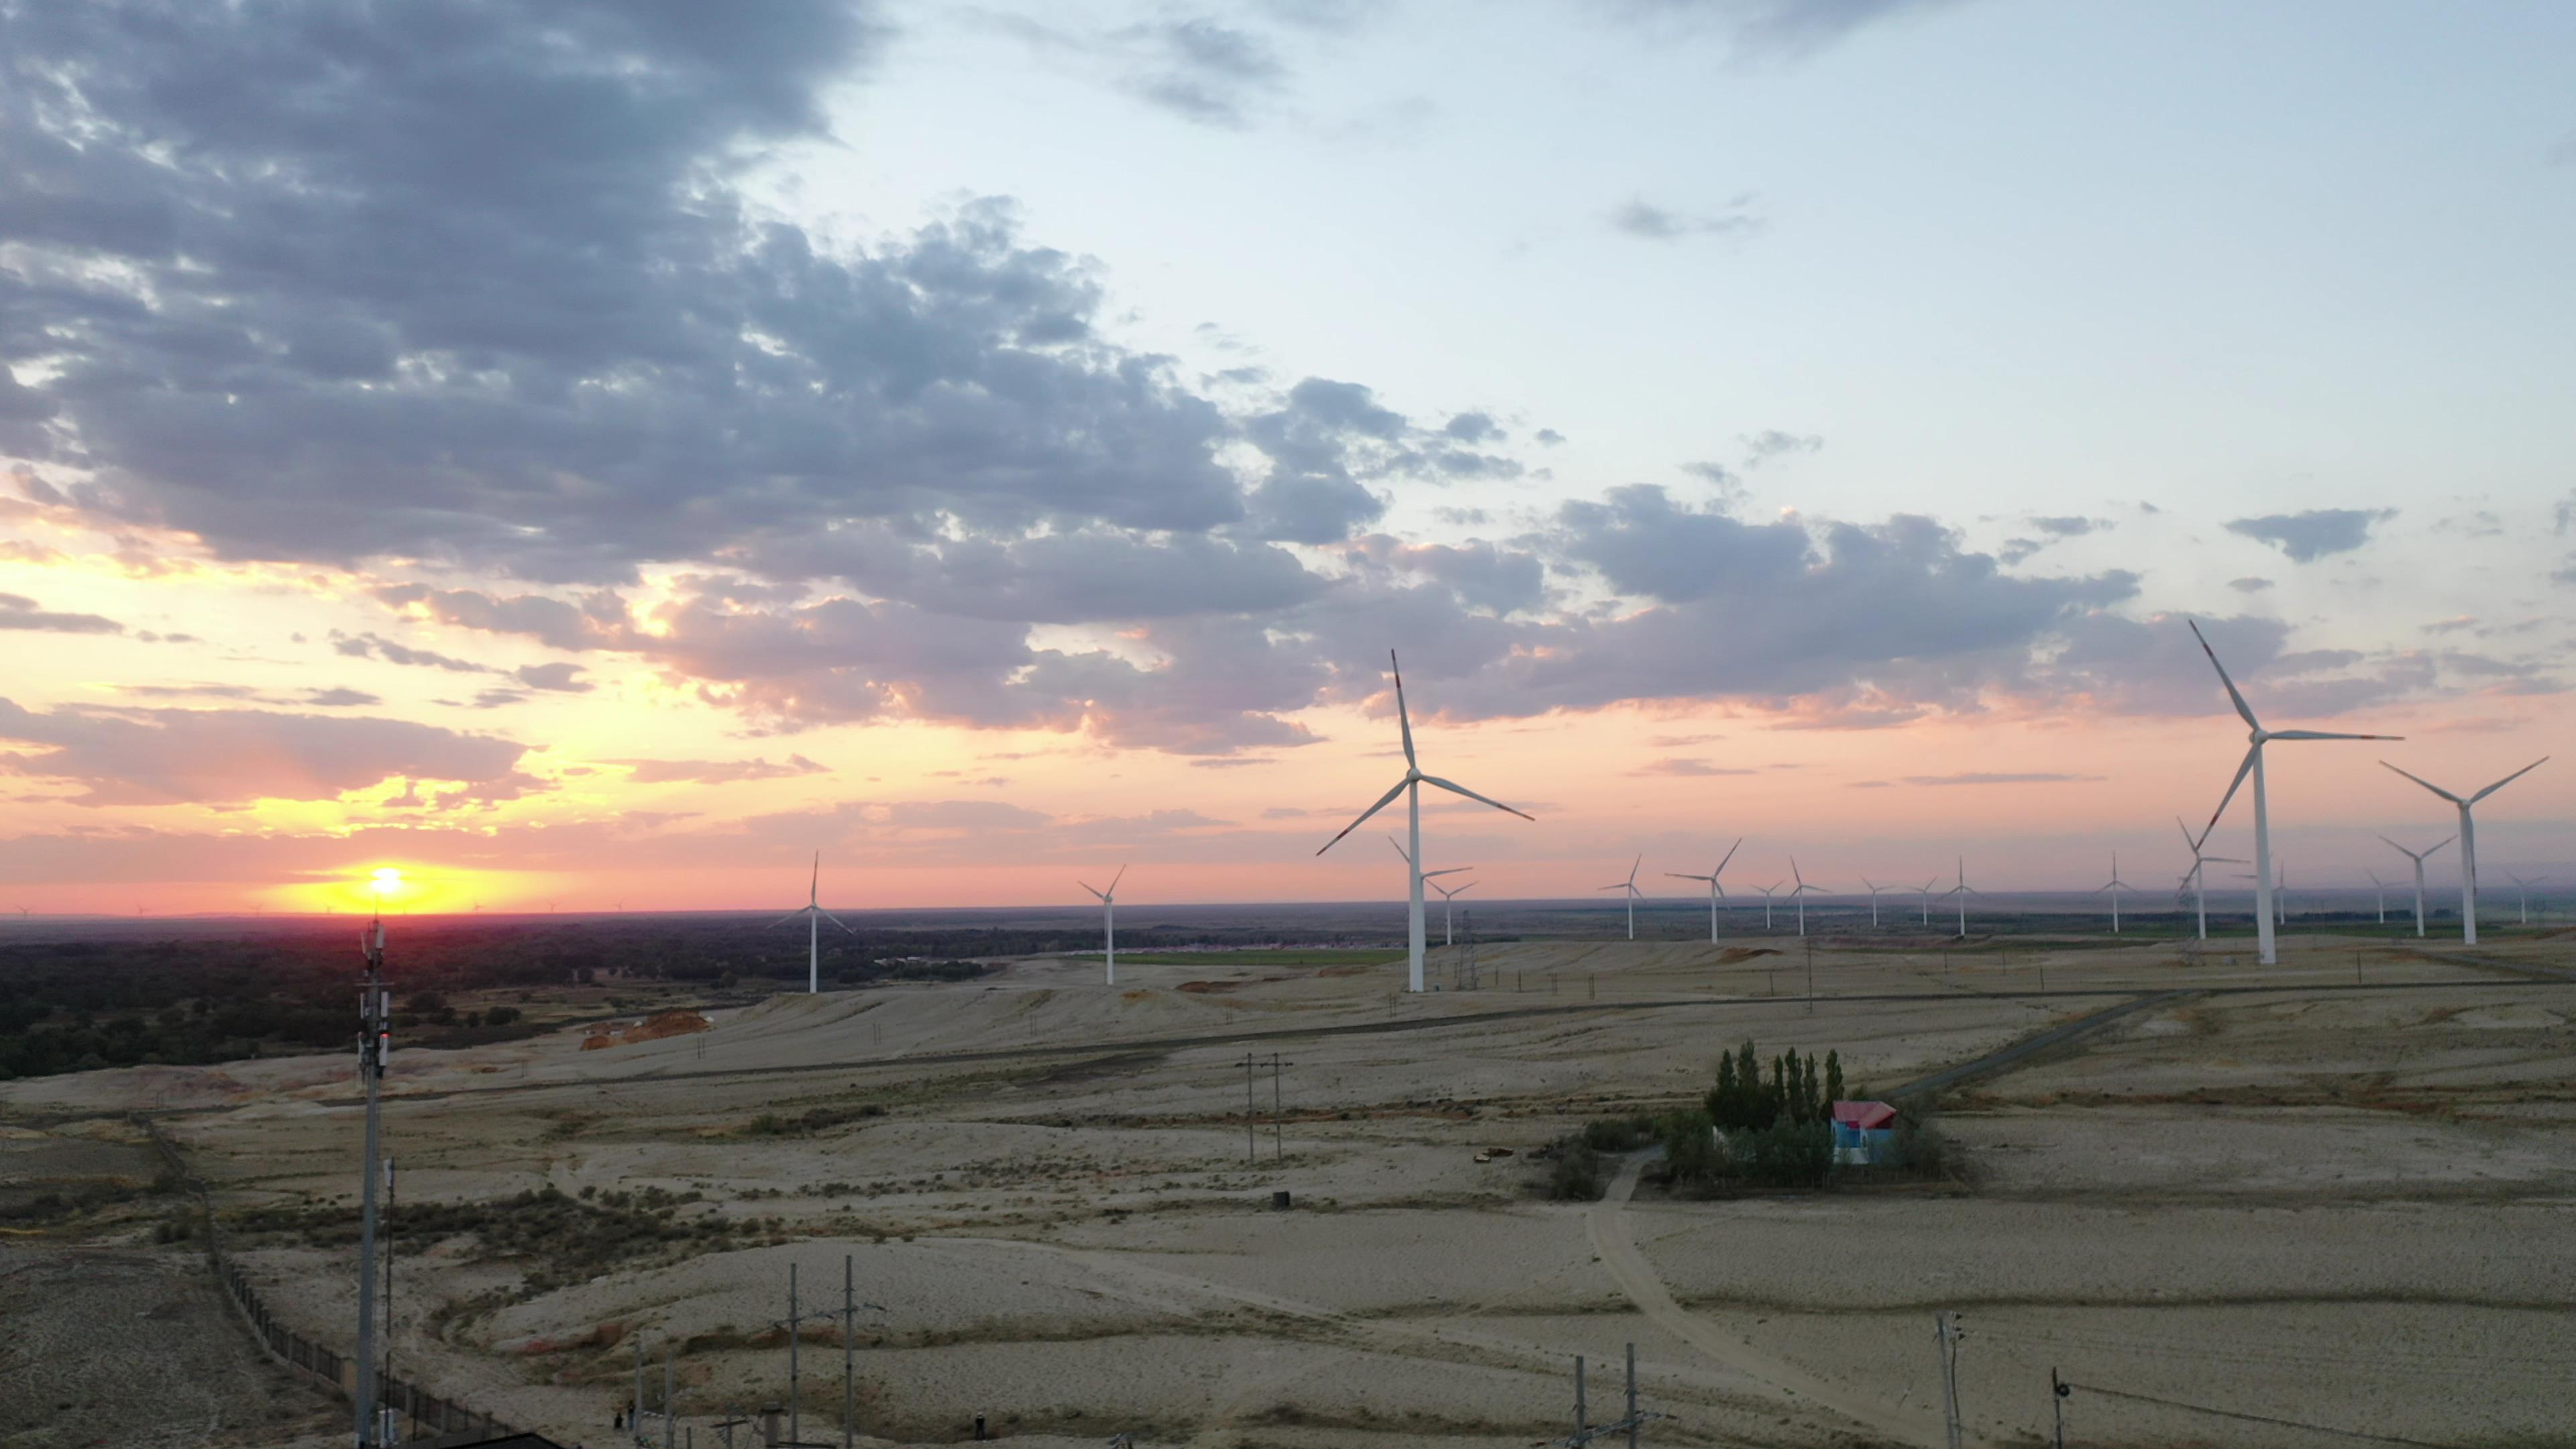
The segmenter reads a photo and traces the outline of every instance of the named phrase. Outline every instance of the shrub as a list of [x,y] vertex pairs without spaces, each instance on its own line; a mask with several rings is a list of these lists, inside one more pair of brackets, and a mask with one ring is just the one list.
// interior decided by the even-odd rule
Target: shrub
[[1825,1185],[1832,1165],[1832,1136],[1829,1124],[1818,1122],[1800,1123],[1783,1121],[1761,1130],[1741,1130],[1728,1134],[1727,1142],[1730,1173],[1740,1180],[1763,1186],[1819,1189]]
[[1557,1143],[1547,1186],[1548,1196],[1557,1200],[1580,1201],[1598,1201],[1604,1190],[1599,1156],[1584,1140],[1585,1134],[1577,1133]]
[[1657,1124],[1653,1118],[1639,1114],[1623,1117],[1600,1119],[1587,1124],[1580,1133],[1583,1145],[1596,1153],[1605,1152],[1617,1153],[1635,1150],[1655,1140],[1657,1136]]

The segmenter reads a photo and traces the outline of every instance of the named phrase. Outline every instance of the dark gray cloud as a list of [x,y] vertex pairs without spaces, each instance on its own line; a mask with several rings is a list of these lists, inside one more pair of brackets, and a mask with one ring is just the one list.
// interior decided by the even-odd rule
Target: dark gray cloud
[[1713,28],[1725,37],[1737,58],[1746,61],[1795,60],[1814,55],[1871,26],[1946,8],[1961,0],[1616,0],[1616,8],[1633,17],[1685,26]]
[[2251,594],[2272,590],[2275,586],[2274,581],[2258,576],[2242,576],[2229,581],[2228,588],[2240,593]]
[[2231,532],[2277,547],[2294,562],[2306,563],[2326,556],[2358,549],[2367,542],[2372,525],[2394,516],[2394,510],[2325,509],[2231,520],[2225,526]]
[[374,658],[399,665],[436,668],[452,672],[471,673],[499,673],[495,668],[434,651],[411,647],[370,632],[349,636],[335,630],[333,648],[340,655],[357,658]]
[[2108,530],[2116,526],[2112,520],[2075,516],[2034,516],[2030,521],[2034,528],[2056,537],[2075,537]]
[[798,754],[791,754],[784,763],[761,758],[743,761],[624,759],[607,762],[630,768],[629,780],[635,784],[678,783],[719,784],[827,773],[829,768]]
[[1741,440],[1746,450],[1745,468],[1757,468],[1776,459],[1821,451],[1825,440],[1819,435],[1790,433],[1774,428],[1743,436]]
[[58,612],[43,610],[35,599],[17,594],[0,593],[0,630],[8,630],[86,634],[111,634],[123,632],[124,626],[116,621],[94,614]]
[[1675,241],[1697,236],[1745,236],[1761,230],[1762,220],[1750,211],[1751,198],[1741,196],[1730,200],[1722,211],[1712,214],[1691,213],[1655,205],[1636,197],[1609,213],[1608,222],[1614,229],[1630,236],[1651,241]]
[[1129,28],[1111,37],[1143,52],[1126,85],[1137,97],[1192,122],[1233,129],[1249,126],[1251,108],[1280,91],[1288,71],[1273,46],[1258,34],[1200,16]]
[[397,778],[460,782],[466,791],[494,792],[523,777],[514,769],[527,747],[507,740],[403,721],[244,710],[61,706],[39,713],[0,698],[0,740],[36,748],[34,753],[0,753],[0,772],[72,782],[87,792],[78,801],[93,805],[165,804],[242,805],[258,799],[321,800]]

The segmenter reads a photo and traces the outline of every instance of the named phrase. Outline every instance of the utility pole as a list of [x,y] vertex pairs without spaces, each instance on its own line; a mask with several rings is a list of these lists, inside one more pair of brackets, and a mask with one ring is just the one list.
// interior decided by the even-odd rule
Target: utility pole
[[1639,1449],[1639,1420],[1636,1377],[1636,1360],[1634,1343],[1626,1344],[1626,1390],[1625,1399],[1628,1449]]
[[1274,1163],[1284,1163],[1284,1120],[1283,1091],[1281,1079],[1282,1062],[1279,1053],[1273,1053],[1274,1101]]
[[641,1417],[644,1403],[644,1371],[643,1348],[641,1337],[638,1333],[634,1339],[635,1356],[633,1406],[628,1419],[628,1436],[633,1443],[642,1443]]
[[1586,1360],[1578,1354],[1575,1360],[1575,1426],[1572,1434],[1555,1443],[1563,1449],[1584,1449],[1603,1435],[1624,1433],[1629,1449],[1638,1449],[1643,1424],[1648,1420],[1668,1417],[1662,1414],[1640,1410],[1635,1362],[1635,1344],[1626,1344],[1625,1413],[1619,1420],[1597,1426],[1589,1424],[1586,1388]]
[[381,1161],[385,1199],[384,1303],[383,1330],[385,1338],[384,1365],[381,1381],[385,1395],[392,1394],[394,1347],[394,1281],[395,1249],[392,1220],[394,1214],[396,1182],[394,1160],[388,1156]]
[[1946,1449],[1962,1449],[1962,1429],[1957,1387],[1958,1346],[1961,1335],[1956,1312],[1943,1310],[1936,1314],[1936,1335],[1940,1352],[1940,1362],[1945,1408]]
[[790,1442],[801,1444],[801,1398],[799,1392],[799,1350],[802,1320],[799,1314],[797,1288],[797,1266],[791,1259],[790,1273],[788,1329],[790,1339],[791,1383],[789,1399],[790,1427]]
[[360,1003],[361,1030],[359,1044],[360,1074],[364,1084],[364,1157],[362,1169],[362,1218],[360,1247],[355,1442],[362,1449],[374,1449],[382,1443],[382,1426],[376,1410],[375,1303],[380,1137],[380,1087],[389,1057],[389,996],[382,986],[384,932],[380,911],[360,936],[365,965]]
[[854,1255],[845,1254],[845,1300],[842,1312],[844,1355],[844,1390],[843,1449],[854,1449],[855,1385],[854,1362],[855,1316],[858,1309],[864,1307],[880,1313],[887,1311],[880,1305],[856,1301],[854,1294]]
[[2052,1366],[2051,1373],[2052,1406],[2054,1417],[2054,1449],[2065,1449],[2064,1402],[2071,1393],[2071,1385],[2061,1379],[2056,1369]]
[[673,1347],[666,1337],[662,1403],[663,1429],[663,1449],[675,1449],[675,1418],[673,1400]]
[[1257,1151],[1255,1131],[1255,1113],[1254,1056],[1248,1050],[1245,1058],[1246,1078],[1246,1101],[1247,1165],[1257,1165]]

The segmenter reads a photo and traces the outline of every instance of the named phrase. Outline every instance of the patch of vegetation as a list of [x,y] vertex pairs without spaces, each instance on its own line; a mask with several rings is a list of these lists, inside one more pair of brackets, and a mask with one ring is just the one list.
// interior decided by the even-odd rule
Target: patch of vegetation
[[[1407,959],[1403,951],[1317,948],[1301,949],[1222,951],[1121,951],[1121,962],[1138,965],[1218,966],[1251,964],[1277,966],[1385,965]],[[1085,956],[1097,956],[1099,952],[1081,952]]]
[[[386,1214],[386,1231],[402,1241],[472,1235],[497,1256],[526,1259],[525,1291],[537,1294],[586,1280],[613,1269],[653,1267],[701,1252],[744,1246],[756,1240],[740,1236],[778,1227],[776,1220],[734,1220],[715,1212],[679,1219],[678,1208],[703,1200],[698,1192],[673,1193],[658,1187],[567,1195],[550,1185],[505,1199],[454,1203],[403,1203]],[[238,1234],[292,1233],[314,1247],[354,1244],[360,1223],[354,1207],[248,1209],[230,1216]]]
[[887,1110],[882,1104],[868,1103],[843,1107],[816,1107],[799,1114],[790,1115],[773,1112],[761,1112],[741,1129],[742,1135],[779,1137],[792,1136],[808,1136],[853,1121],[884,1116]]

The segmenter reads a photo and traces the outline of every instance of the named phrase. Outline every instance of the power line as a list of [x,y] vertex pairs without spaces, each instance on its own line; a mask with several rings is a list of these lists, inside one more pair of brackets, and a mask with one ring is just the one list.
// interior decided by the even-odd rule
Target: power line
[[2365,1442],[2411,1446],[2415,1449],[2448,1449],[2425,1441],[2337,1428],[2300,1421],[2160,1398],[2153,1396],[2070,1382],[2066,1386],[2090,1394],[2157,1405],[2227,1419],[2293,1428]]

